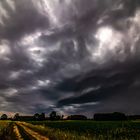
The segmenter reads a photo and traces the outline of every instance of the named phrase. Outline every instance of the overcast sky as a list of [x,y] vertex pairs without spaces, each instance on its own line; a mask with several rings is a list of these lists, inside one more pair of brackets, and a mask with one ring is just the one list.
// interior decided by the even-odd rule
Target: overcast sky
[[37,112],[43,112],[48,113],[54,110],[66,114],[83,114],[91,116],[96,112],[109,112],[118,111],[130,114],[136,114],[140,113],[140,55],[140,0],[0,0],[0,112],[17,112],[27,114],[31,114]]

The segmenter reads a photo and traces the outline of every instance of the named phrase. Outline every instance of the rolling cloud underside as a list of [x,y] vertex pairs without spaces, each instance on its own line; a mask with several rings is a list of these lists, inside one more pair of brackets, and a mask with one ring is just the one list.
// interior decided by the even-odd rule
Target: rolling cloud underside
[[140,37],[139,33],[140,29],[140,4],[139,0],[117,0],[85,0],[37,0],[39,1],[27,0],[22,1],[16,0],[6,0],[0,2],[0,87],[0,105],[1,111],[30,113],[55,110],[64,113],[81,113],[83,112],[88,115],[92,115],[93,112],[120,111],[128,113],[140,113],[139,109],[140,73],[139,75],[140,67],[140,56],[139,58],[140,50],[139,44],[140,42]]

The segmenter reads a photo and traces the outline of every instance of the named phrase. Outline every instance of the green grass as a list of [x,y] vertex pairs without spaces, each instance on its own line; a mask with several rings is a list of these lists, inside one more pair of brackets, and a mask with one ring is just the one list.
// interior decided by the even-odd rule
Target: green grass
[[[136,121],[132,121],[114,122],[105,122],[87,121],[44,121],[42,122],[29,122],[31,123],[38,126],[40,125],[45,127],[47,131],[48,130],[50,129],[50,130],[54,131],[52,135],[59,135],[55,133],[57,132],[58,133],[69,134],[69,138],[70,136],[77,136],[75,137],[82,136],[86,138],[86,139],[108,140],[140,140],[140,121],[134,122]],[[42,129],[41,131],[43,131]]]

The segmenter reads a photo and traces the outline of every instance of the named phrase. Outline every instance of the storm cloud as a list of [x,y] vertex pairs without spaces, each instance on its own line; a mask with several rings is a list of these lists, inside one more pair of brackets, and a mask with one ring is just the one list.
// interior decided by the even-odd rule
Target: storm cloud
[[65,114],[73,114],[77,113],[84,114],[91,116],[95,112],[99,112],[122,111],[129,114],[133,114],[140,113],[139,107],[140,77],[139,70],[140,72],[140,46],[139,48],[140,40],[140,4],[139,0],[103,0],[39,0],[35,2],[34,0],[1,0],[0,3],[0,84],[0,107],[2,112],[18,112],[28,114],[39,112],[44,112],[48,113],[53,110],[55,110]]

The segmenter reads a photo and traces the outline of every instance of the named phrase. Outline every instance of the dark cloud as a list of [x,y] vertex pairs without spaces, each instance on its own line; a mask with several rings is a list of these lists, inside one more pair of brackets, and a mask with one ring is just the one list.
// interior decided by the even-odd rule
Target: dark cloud
[[[37,30],[46,28],[49,26],[49,22],[45,15],[42,15],[34,6],[32,1],[25,0],[24,2],[22,1],[14,0],[13,3],[11,3],[8,1],[1,1],[1,5],[6,13],[5,18],[3,15],[2,21],[4,25],[4,29],[2,24],[0,27],[1,32],[0,35],[3,40],[4,39],[15,40],[19,40],[22,36],[33,32]],[[10,6],[10,4],[13,4],[14,9],[13,10]]]
[[140,77],[139,73],[140,67],[139,68],[140,61],[139,57],[140,51],[139,47],[140,37],[139,33],[140,29],[139,23],[140,21],[140,2],[137,0],[117,0],[119,1],[111,0],[79,0],[75,1],[71,0],[40,0],[35,2],[32,0],[26,0],[22,1],[16,0],[6,0],[0,2],[0,80],[0,98],[2,111],[30,113],[46,111],[47,112],[54,110],[64,113],[75,113],[91,115],[93,112],[122,111],[128,113],[140,113],[138,107]]

